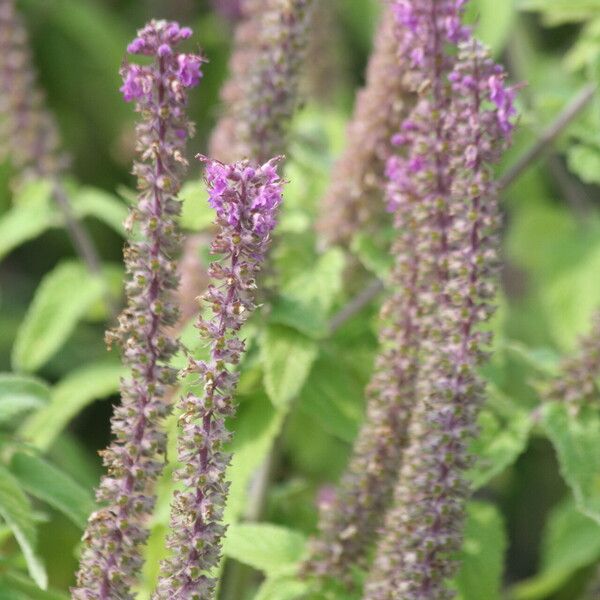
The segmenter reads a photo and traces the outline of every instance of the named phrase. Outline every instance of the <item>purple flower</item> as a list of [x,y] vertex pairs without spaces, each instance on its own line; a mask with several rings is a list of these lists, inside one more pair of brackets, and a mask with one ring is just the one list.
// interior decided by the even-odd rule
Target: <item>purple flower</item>
[[184,465],[175,475],[184,485],[172,503],[170,532],[167,543],[173,556],[163,563],[156,598],[163,600],[213,597],[216,582],[213,573],[219,562],[221,543],[225,528],[221,522],[228,488],[224,475],[230,458],[224,447],[230,436],[225,425],[226,419],[235,413],[234,396],[238,376],[234,370],[246,348],[239,336],[240,329],[254,309],[255,281],[270,242],[270,234],[276,222],[275,216],[282,199],[282,183],[275,168],[278,159],[274,159],[258,168],[243,162],[228,165],[201,157],[206,164],[206,178],[210,205],[215,209],[218,231],[212,245],[212,253],[222,257],[210,265],[209,274],[213,281],[203,298],[212,309],[213,317],[199,318],[197,326],[201,336],[210,348],[209,361],[197,361],[191,358],[186,372],[196,373],[205,387],[201,396],[190,394],[180,399],[181,427],[178,448],[179,461]]
[[[185,116],[186,89],[198,82],[201,57],[193,55],[174,55],[173,46],[188,35],[189,30],[165,21],[153,21],[138,32],[138,36],[128,47],[129,52],[153,57],[152,65],[125,64],[121,72],[124,82],[121,88],[126,101],[137,101],[136,110],[144,117],[137,125],[137,143],[140,159],[134,166],[140,192],[138,203],[132,210],[129,222],[139,223],[140,230],[129,242],[125,255],[127,306],[119,319],[119,328],[107,335],[107,340],[121,345],[124,364],[130,369],[130,376],[122,382],[122,402],[115,410],[112,422],[114,441],[102,455],[107,471],[97,491],[99,510],[90,517],[84,538],[84,547],[73,600],[132,600],[134,587],[139,576],[142,563],[141,549],[148,536],[147,525],[155,503],[154,487],[165,461],[166,439],[163,421],[170,408],[165,399],[166,390],[175,382],[176,371],[168,365],[179,344],[168,333],[179,315],[172,296],[177,287],[176,266],[172,258],[178,251],[178,234],[175,220],[181,208],[176,198],[181,170],[187,164],[184,158],[187,135],[192,129]],[[181,57],[185,57],[185,77],[181,73]]]
[[198,84],[202,76],[201,67],[203,60],[200,56],[185,54],[180,54],[178,57],[178,66],[179,64],[178,75],[180,80],[185,87],[193,87]]

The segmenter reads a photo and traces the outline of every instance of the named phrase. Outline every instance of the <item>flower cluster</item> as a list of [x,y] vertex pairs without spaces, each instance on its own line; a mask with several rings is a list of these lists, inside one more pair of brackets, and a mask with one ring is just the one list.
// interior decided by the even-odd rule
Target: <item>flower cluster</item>
[[357,95],[354,113],[348,129],[346,149],[334,167],[331,186],[323,198],[317,228],[326,243],[348,245],[359,230],[368,232],[381,223],[385,215],[382,200],[385,184],[385,165],[393,149],[391,142],[392,135],[397,131],[414,102],[414,96],[408,92],[404,81],[405,61],[399,56],[393,16],[388,8],[383,14],[366,74],[366,86]]
[[390,161],[389,170],[393,192],[388,199],[391,208],[398,211],[408,201],[420,224],[415,251],[419,256],[418,278],[420,342],[419,372],[416,387],[416,401],[392,506],[388,512],[365,593],[365,600],[411,600],[442,599],[454,597],[444,584],[455,572],[455,555],[461,544],[465,502],[469,489],[463,473],[470,464],[468,445],[475,432],[477,414],[485,389],[478,373],[490,337],[479,328],[492,315],[497,263],[498,210],[495,187],[489,165],[498,159],[507,142],[512,126],[514,90],[504,87],[505,75],[461,23],[464,0],[422,0],[411,2],[398,1],[392,4],[402,35],[398,38],[405,51],[409,51],[415,69],[408,75],[420,100],[394,140],[399,147],[398,156]]
[[184,155],[186,139],[194,131],[185,114],[188,89],[197,84],[201,76],[201,56],[176,52],[175,45],[191,36],[191,31],[173,22],[152,21],[138,33],[138,37],[127,47],[130,53],[153,57],[150,65],[125,64],[122,69],[123,83],[121,90],[126,100],[136,100],[136,111],[144,117],[137,127],[137,149],[141,159],[133,168],[138,180],[139,201],[131,210],[128,228],[139,225],[139,233],[133,234],[125,255],[127,274],[126,289],[128,304],[119,320],[119,329],[106,336],[109,342],[116,341],[123,348],[123,360],[130,370],[130,376],[122,382],[122,404],[116,408],[111,424],[115,440],[103,454],[107,474],[102,480],[96,496],[101,508],[90,517],[84,540],[84,548],[74,596],[76,600],[125,600],[134,598],[132,588],[141,565],[140,549],[147,537],[146,522],[154,506],[154,484],[163,467],[166,440],[162,422],[169,409],[164,397],[165,391],[175,380],[176,371],[167,365],[179,345],[165,331],[176,321],[178,310],[170,298],[178,283],[176,265],[171,257],[178,246],[178,235],[175,220],[181,207],[176,199],[181,171],[187,165]]
[[205,159],[207,163],[206,174],[210,204],[215,210],[218,233],[211,246],[213,254],[220,255],[221,259],[211,263],[209,274],[213,282],[204,295],[204,300],[214,314],[209,318],[199,317],[197,328],[210,349],[210,358],[206,361],[191,359],[187,372],[197,374],[204,389],[200,397],[191,393],[181,399],[178,407],[181,413],[178,453],[182,466],[175,475],[183,485],[181,490],[176,492],[171,511],[171,524],[168,545],[173,552],[172,557],[164,562],[156,598],[165,599],[206,600],[213,597],[216,583],[212,572],[219,562],[221,538],[226,530],[221,522],[228,488],[224,475],[230,458],[224,447],[230,437],[224,421],[235,413],[233,397],[238,375],[233,371],[245,349],[244,341],[239,337],[240,329],[254,309],[255,280],[270,243],[270,234],[274,227],[277,210],[282,198],[282,183],[277,174],[275,158],[257,168],[246,161],[228,165]]
[[69,164],[67,158],[60,150],[60,140],[57,127],[53,116],[46,108],[44,95],[38,87],[26,31],[22,21],[16,10],[14,0],[4,0],[0,5],[0,115],[2,122],[0,132],[3,150],[9,154],[12,165],[17,174],[17,183],[33,177],[55,177]]
[[545,395],[546,400],[564,402],[570,406],[574,413],[578,413],[584,406],[600,407],[600,390],[597,382],[600,375],[600,312],[594,315],[591,331],[580,340],[578,349],[575,354],[564,359],[561,364],[558,375],[551,384]]

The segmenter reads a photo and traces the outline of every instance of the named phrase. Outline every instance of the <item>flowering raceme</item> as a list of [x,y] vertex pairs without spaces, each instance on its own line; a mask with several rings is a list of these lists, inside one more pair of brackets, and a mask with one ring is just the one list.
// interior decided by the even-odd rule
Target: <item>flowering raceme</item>
[[175,220],[181,207],[176,199],[180,173],[187,164],[184,155],[186,140],[194,130],[184,114],[188,90],[200,81],[202,57],[192,54],[178,53],[175,47],[190,36],[192,31],[173,22],[151,21],[128,47],[129,53],[153,57],[150,65],[125,64],[122,69],[123,83],[121,90],[126,100],[136,102],[136,110],[144,118],[137,126],[137,149],[141,159],[134,167],[140,193],[137,206],[132,208],[128,222],[129,231],[137,223],[141,232],[131,239],[125,253],[127,276],[126,289],[128,304],[119,320],[119,328],[107,336],[109,342],[116,341],[123,348],[123,359],[131,374],[122,384],[122,404],[115,409],[112,425],[115,440],[103,454],[107,474],[102,480],[96,496],[101,508],[90,517],[84,540],[84,547],[74,597],[78,600],[126,600],[134,597],[132,589],[141,566],[140,550],[147,537],[146,522],[154,507],[154,484],[163,467],[166,441],[162,422],[169,409],[164,399],[165,389],[175,381],[175,370],[167,365],[179,345],[165,333],[176,320],[178,312],[170,296],[178,283],[176,266],[171,257],[178,246],[178,235]]
[[423,0],[411,2],[399,1],[392,4],[400,30],[401,52],[409,52],[414,68],[408,76],[420,98],[395,140],[400,152],[390,165],[389,174],[398,193],[389,198],[393,209],[409,201],[421,224],[418,243],[421,346],[415,410],[392,506],[388,512],[373,567],[365,591],[364,600],[440,600],[453,597],[444,582],[455,573],[455,556],[460,547],[466,499],[470,490],[463,474],[470,464],[468,445],[475,432],[477,414],[485,389],[477,370],[484,358],[489,336],[479,328],[493,312],[497,258],[497,231],[499,222],[496,192],[489,165],[498,160],[512,128],[514,90],[504,87],[505,72],[490,60],[486,51],[461,23],[464,0]]
[[213,317],[200,316],[197,327],[210,349],[209,361],[190,359],[187,372],[196,374],[204,387],[203,395],[197,396],[191,393],[181,399],[178,407],[181,413],[178,453],[182,465],[175,477],[184,484],[182,490],[176,492],[171,511],[171,525],[167,543],[172,551],[172,557],[164,562],[156,597],[161,599],[206,600],[213,598],[216,582],[212,571],[219,563],[221,542],[226,527],[221,523],[228,487],[224,475],[230,458],[224,447],[230,436],[224,422],[235,413],[233,396],[239,375],[232,370],[239,362],[246,347],[238,332],[254,309],[255,281],[270,243],[270,234],[276,224],[276,213],[282,198],[282,183],[277,173],[275,158],[257,168],[247,161],[228,165],[203,158],[206,163],[206,179],[209,191],[209,203],[215,210],[218,233],[211,246],[212,253],[222,257],[210,265],[209,275],[213,281],[202,298],[213,312]]
[[390,10],[386,9],[383,14],[366,74],[366,86],[358,93],[353,117],[348,128],[346,149],[334,167],[330,187],[323,199],[317,228],[327,244],[349,245],[357,232],[369,232],[381,225],[385,211],[381,202],[385,186],[385,164],[392,151],[391,137],[398,129],[414,102],[414,96],[408,92],[403,76],[407,69],[406,60],[399,56],[394,20]]

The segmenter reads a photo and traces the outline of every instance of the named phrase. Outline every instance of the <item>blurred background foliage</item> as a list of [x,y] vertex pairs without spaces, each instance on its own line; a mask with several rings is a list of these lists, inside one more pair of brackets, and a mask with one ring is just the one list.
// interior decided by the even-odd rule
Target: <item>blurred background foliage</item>
[[[110,316],[103,300],[106,290],[121,294],[122,221],[132,195],[133,111],[120,98],[118,71],[127,41],[149,17],[176,18],[192,26],[210,62],[189,111],[198,128],[190,153],[206,150],[207,138],[220,112],[218,93],[227,73],[232,27],[207,0],[23,0],[20,4],[31,38],[41,81],[73,162],[67,184],[76,212],[87,224],[105,263],[103,279],[91,277],[76,259],[45,182],[33,182],[16,196],[11,193],[9,160],[0,164],[0,370],[0,476],[0,600],[64,599],[76,568],[77,545],[88,513],[93,509],[92,490],[101,472],[97,451],[107,444],[111,408],[122,372],[116,353],[106,354],[102,335]],[[242,369],[232,479],[222,597],[290,600],[304,593],[303,585],[293,578],[293,568],[316,525],[316,496],[339,478],[362,415],[363,395],[376,347],[377,301],[331,334],[326,323],[371,277],[385,273],[389,262],[376,246],[356,242],[353,259],[337,248],[320,253],[312,227],[334,158],[344,146],[344,126],[351,112],[355,90],[361,85],[379,9],[376,0],[323,0],[327,29],[306,72],[304,107],[294,122],[286,176],[290,181],[274,255],[281,291],[248,327],[249,352]],[[485,370],[490,392],[475,450],[480,458],[472,474],[477,496],[470,508],[464,567],[455,583],[463,600],[571,600],[580,594],[600,556],[600,421],[597,414],[575,421],[561,408],[540,409],[539,388],[555,371],[559,358],[573,351],[600,300],[600,105],[597,96],[536,163],[503,192],[505,210],[503,292],[495,323],[495,354]],[[515,143],[501,170],[513,165],[586,85],[597,83],[600,72],[600,2],[596,0],[473,0],[470,16],[483,38],[506,64],[514,81],[525,82],[520,97],[521,121]],[[148,598],[161,552],[171,490],[167,472],[161,484],[140,598]],[[184,226],[189,230],[204,230],[211,221],[202,197],[199,166],[193,162],[184,196]],[[362,266],[348,280],[346,266],[357,259]],[[188,327],[182,336],[189,347],[194,348],[194,330]],[[333,590],[333,598],[349,597]]]

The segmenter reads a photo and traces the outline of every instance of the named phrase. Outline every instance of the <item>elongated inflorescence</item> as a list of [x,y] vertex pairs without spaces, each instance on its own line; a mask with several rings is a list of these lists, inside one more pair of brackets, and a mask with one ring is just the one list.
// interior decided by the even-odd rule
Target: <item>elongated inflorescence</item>
[[240,329],[254,309],[255,281],[268,248],[277,210],[282,198],[282,183],[277,174],[277,158],[257,167],[245,161],[229,165],[207,159],[206,174],[210,204],[215,209],[218,233],[211,246],[213,254],[221,257],[210,265],[209,274],[213,282],[203,297],[207,308],[212,309],[212,317],[200,317],[197,324],[200,335],[210,348],[210,358],[206,361],[190,360],[187,372],[197,374],[204,391],[200,396],[191,393],[180,400],[180,435],[178,454],[182,466],[175,476],[183,485],[181,490],[176,492],[171,511],[171,523],[168,541],[173,556],[164,562],[156,597],[165,600],[208,600],[214,597],[215,583],[213,569],[218,565],[222,537],[225,530],[222,519],[228,488],[224,474],[230,458],[224,447],[230,436],[224,421],[235,413],[233,397],[238,377],[234,370],[246,347],[239,335]]
[[571,356],[566,357],[560,364],[559,372],[545,393],[545,399],[551,401],[565,402],[571,408],[574,413],[578,413],[584,406],[600,407],[600,390],[597,382],[600,377],[600,313],[596,313],[593,318],[591,331],[581,338],[576,352]]
[[125,64],[122,69],[123,85],[121,89],[127,101],[134,101],[142,119],[137,127],[137,148],[140,158],[133,168],[138,179],[139,201],[131,210],[128,226],[131,236],[125,255],[127,274],[126,289],[128,304],[119,320],[119,328],[107,335],[108,342],[117,342],[123,349],[123,359],[131,374],[122,384],[122,404],[115,409],[111,425],[115,440],[102,455],[108,472],[96,493],[101,508],[90,517],[84,539],[84,548],[73,598],[79,600],[125,600],[134,598],[132,589],[141,566],[141,547],[147,539],[146,522],[154,507],[154,484],[164,464],[165,438],[162,421],[170,409],[164,398],[166,388],[174,382],[176,373],[168,363],[179,344],[165,333],[176,320],[178,311],[171,298],[178,281],[173,255],[178,246],[177,217],[180,207],[176,199],[181,171],[187,165],[184,155],[186,140],[194,130],[186,117],[187,90],[197,85],[201,76],[202,57],[194,54],[178,53],[175,46],[191,36],[191,30],[173,22],[152,21],[140,31],[128,48],[129,53],[151,57],[151,65]]
[[15,170],[17,183],[31,178],[56,176],[69,164],[66,155],[60,151],[60,136],[53,116],[46,108],[44,95],[38,85],[26,30],[13,0],[3,0],[0,4],[0,136],[2,140],[2,151],[9,154],[12,165]]
[[383,13],[366,75],[366,85],[357,95],[353,116],[348,128],[346,148],[334,167],[330,186],[322,201],[317,228],[325,243],[329,245],[340,244],[346,246],[350,244],[355,234],[359,232],[371,233],[386,220],[383,201],[385,182],[385,165],[392,152],[392,137],[397,131],[414,103],[414,97],[403,80],[409,65],[406,59],[398,54],[398,45],[393,16],[387,7]]
[[309,27],[312,12],[313,0],[268,0],[268,9],[264,12],[260,26],[260,46],[256,58],[257,62],[250,74],[245,91],[245,99],[239,110],[239,138],[245,151],[243,156],[262,163],[273,156],[283,153],[287,140],[287,128],[299,102],[299,90],[300,72],[306,51]]
[[441,600],[454,597],[444,582],[455,573],[455,556],[461,543],[466,498],[470,490],[463,474],[470,464],[468,446],[476,430],[475,424],[485,387],[476,370],[484,359],[490,336],[480,328],[492,313],[496,288],[498,212],[495,187],[489,165],[498,160],[512,129],[514,90],[505,88],[505,72],[490,60],[486,50],[472,38],[471,32],[460,23],[465,0],[400,0],[392,4],[401,31],[401,52],[408,52],[415,68],[410,73],[411,86],[420,93],[418,103],[395,139],[400,154],[390,163],[389,174],[399,194],[391,198],[392,206],[409,201],[421,224],[418,243],[421,344],[415,409],[409,430],[409,441],[404,454],[392,506],[388,513],[364,596],[365,600]]

